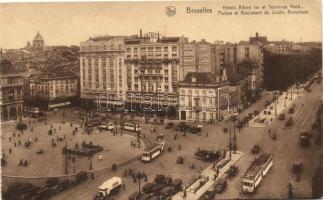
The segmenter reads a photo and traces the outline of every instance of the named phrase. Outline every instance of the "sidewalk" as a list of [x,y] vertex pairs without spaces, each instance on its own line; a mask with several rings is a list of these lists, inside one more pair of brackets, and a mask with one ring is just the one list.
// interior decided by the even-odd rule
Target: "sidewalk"
[[[212,164],[201,172],[200,177],[202,178],[200,178],[194,182],[191,186],[186,189],[186,198],[183,197],[183,192],[179,192],[172,197],[172,200],[198,200],[207,190],[211,188],[216,181],[229,169],[229,167],[239,161],[239,159],[243,156],[243,152],[236,152],[234,155],[232,152],[232,156],[231,159],[224,167],[219,170],[219,174],[215,180],[214,181],[214,176],[216,173],[214,169],[213,171],[213,164]],[[195,192],[194,191],[199,185],[199,183],[205,181],[207,182]],[[226,156],[224,159],[229,159],[229,154],[228,152]]]
[[[272,103],[259,113],[259,115],[250,120],[249,125],[249,127],[266,127],[270,124],[271,124],[273,120],[290,107],[291,107],[296,99],[304,95],[303,90],[299,90],[297,93],[295,87],[293,87],[293,97],[291,100],[291,94],[290,90],[286,92],[282,92],[284,93],[277,98],[276,105],[275,104],[275,102]],[[276,106],[276,117],[275,114],[275,108]],[[287,99],[285,100],[285,99],[287,95]],[[286,100],[286,105],[285,107],[285,102]],[[270,114],[267,113],[270,112]],[[264,113],[266,112],[267,114]]]

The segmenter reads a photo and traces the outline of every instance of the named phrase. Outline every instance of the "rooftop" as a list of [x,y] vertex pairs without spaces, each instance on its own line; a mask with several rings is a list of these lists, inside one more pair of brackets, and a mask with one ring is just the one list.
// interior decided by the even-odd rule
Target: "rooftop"
[[221,83],[226,83],[229,81],[223,80],[222,81],[221,77],[218,77],[214,74],[207,72],[190,72],[186,75],[185,79],[179,84],[190,84],[201,85],[218,85]]
[[0,74],[1,76],[8,75],[18,75],[19,73],[18,71],[13,65],[10,61],[6,60],[1,60],[0,63]]

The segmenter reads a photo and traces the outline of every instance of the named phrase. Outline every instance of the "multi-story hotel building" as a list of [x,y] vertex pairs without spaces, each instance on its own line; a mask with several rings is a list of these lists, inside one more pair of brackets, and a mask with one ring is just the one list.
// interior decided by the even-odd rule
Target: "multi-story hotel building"
[[126,95],[127,87],[127,73],[125,65],[125,40],[126,36],[99,36],[97,37],[89,38],[88,40],[80,43],[80,92],[81,99],[88,105],[92,104],[101,94],[109,94],[115,98]]
[[[187,73],[184,67],[195,68],[195,61],[195,50],[187,45],[187,38],[179,37],[164,37],[160,39],[158,38],[153,42],[151,38],[137,37],[125,39],[126,46],[125,61],[127,72],[127,77],[128,99],[132,104],[141,103],[146,99],[148,104],[154,105],[159,104],[167,104],[173,105],[177,103],[178,96],[177,94],[178,90],[177,85],[181,78],[182,73]],[[182,58],[182,49],[185,44],[185,58]],[[167,98],[158,98],[161,95]],[[181,61],[186,64],[182,65]]]
[[6,60],[0,60],[0,95],[1,117],[1,121],[14,120],[15,120],[19,117],[22,116],[23,106],[23,84],[22,75],[18,73],[18,72],[10,62]]
[[189,73],[183,81],[179,83],[179,120],[189,120],[202,122],[209,121],[222,118],[224,114],[237,109],[238,97],[237,87],[230,86],[230,84],[226,77],[221,77],[211,73],[201,73],[195,72],[193,73]]

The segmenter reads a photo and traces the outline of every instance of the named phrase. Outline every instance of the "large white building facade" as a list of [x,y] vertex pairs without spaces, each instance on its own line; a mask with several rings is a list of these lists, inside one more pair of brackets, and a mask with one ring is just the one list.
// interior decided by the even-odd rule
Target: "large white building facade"
[[112,97],[117,99],[120,96],[126,96],[127,86],[125,60],[125,36],[98,36],[81,43],[80,48],[80,96],[84,103],[88,106],[93,103],[102,95],[110,94]]

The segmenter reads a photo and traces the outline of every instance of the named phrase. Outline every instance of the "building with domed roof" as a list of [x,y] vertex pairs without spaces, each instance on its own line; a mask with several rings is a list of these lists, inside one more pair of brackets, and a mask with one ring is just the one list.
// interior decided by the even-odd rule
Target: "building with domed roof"
[[43,50],[44,48],[44,40],[42,36],[40,35],[39,30],[33,40],[33,50]]

